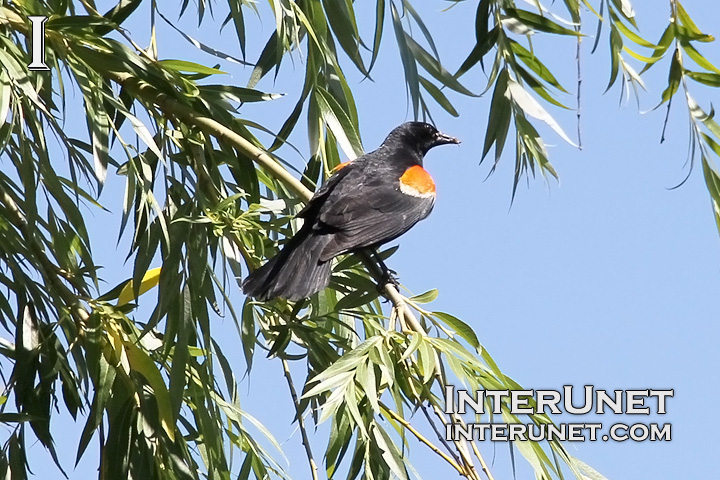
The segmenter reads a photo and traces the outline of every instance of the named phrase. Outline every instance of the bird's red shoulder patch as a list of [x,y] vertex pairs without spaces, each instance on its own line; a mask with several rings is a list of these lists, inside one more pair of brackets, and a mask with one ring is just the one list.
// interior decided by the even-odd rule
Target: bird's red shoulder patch
[[430,174],[419,165],[414,165],[406,170],[400,178],[400,188],[402,192],[413,196],[424,197],[435,196],[435,184]]

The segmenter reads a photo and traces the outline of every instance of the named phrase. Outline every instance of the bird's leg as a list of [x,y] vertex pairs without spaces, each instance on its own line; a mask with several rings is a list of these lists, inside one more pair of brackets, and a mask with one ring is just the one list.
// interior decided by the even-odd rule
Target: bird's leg
[[371,250],[371,255],[379,265],[381,270],[381,276],[379,279],[379,288],[382,289],[387,283],[393,284],[397,289],[400,285],[400,284],[396,276],[397,272],[388,268],[376,250]]
[[[363,253],[365,257],[365,263],[372,275],[378,283],[377,287],[381,294],[386,295],[385,288],[390,283],[397,289],[400,285],[396,277],[396,272],[388,268],[376,250],[372,249],[366,249]],[[405,321],[405,315],[404,308],[408,308],[402,298],[393,306],[390,317],[389,326],[389,330],[395,330],[396,322],[399,322],[403,332],[407,332],[411,331]],[[385,297],[388,302],[392,301],[389,295]],[[368,260],[374,260],[377,265],[373,265]],[[380,271],[378,273],[378,265]]]
[[[380,266],[382,274],[378,288],[382,291],[387,284],[392,284],[395,288],[399,290],[400,284],[396,276],[396,272],[388,268],[377,252],[378,251],[373,251],[373,255]],[[393,306],[389,326],[389,330],[395,330],[395,320],[399,321],[400,325],[401,331],[406,332],[411,331],[405,322],[404,309],[407,308],[403,300]]]

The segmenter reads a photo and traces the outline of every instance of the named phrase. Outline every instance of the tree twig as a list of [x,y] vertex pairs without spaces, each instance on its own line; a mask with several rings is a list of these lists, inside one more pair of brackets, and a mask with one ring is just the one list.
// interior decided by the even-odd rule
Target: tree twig
[[427,412],[426,405],[421,405],[420,409],[431,427],[436,434],[439,440],[453,456],[457,462],[461,461],[455,454],[447,440],[438,429],[435,422],[431,418],[429,413]]
[[[582,83],[581,68],[581,45],[582,37],[580,34],[580,25],[576,25],[575,29],[578,33],[577,39],[576,54],[577,76],[577,88],[576,105],[577,109],[576,112],[577,128],[578,148],[582,150],[581,121],[581,87]],[[580,13],[578,9],[578,20]]]
[[413,425],[396,412],[381,403],[381,406],[387,414],[399,423],[406,429],[412,433],[419,441],[427,446],[435,453],[448,462],[451,466],[457,470],[460,475],[467,476],[467,473],[463,467],[456,462],[456,460],[446,454],[437,446],[431,442],[412,426]]
[[302,437],[302,441],[310,467],[313,480],[318,480],[318,476],[317,472],[318,468],[313,456],[312,452],[299,403],[298,397],[292,378],[287,360],[283,358],[282,362],[284,374],[291,394],[296,414],[296,418]]

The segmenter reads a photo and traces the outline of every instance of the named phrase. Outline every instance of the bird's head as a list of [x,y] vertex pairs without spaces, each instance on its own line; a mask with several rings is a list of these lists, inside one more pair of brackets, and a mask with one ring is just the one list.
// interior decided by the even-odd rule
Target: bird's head
[[422,122],[406,122],[392,130],[382,145],[399,145],[410,148],[417,151],[423,156],[432,148],[439,145],[448,144],[456,144],[461,143],[457,138],[444,134],[436,129],[433,125]]

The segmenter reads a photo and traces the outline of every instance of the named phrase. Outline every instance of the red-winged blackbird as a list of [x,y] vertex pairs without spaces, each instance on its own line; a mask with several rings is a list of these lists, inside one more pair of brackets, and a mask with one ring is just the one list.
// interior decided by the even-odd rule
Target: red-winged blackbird
[[304,222],[297,234],[289,240],[280,252],[260,268],[249,275],[243,283],[243,292],[259,300],[266,300],[277,297],[293,300],[304,299],[329,285],[331,271],[331,260],[336,256],[368,247],[372,248],[397,238],[430,213],[435,199],[435,185],[433,179],[423,168],[423,156],[434,146],[459,142],[456,138],[443,134],[430,124],[419,122],[407,122],[394,129],[378,149],[339,166],[298,215]]

